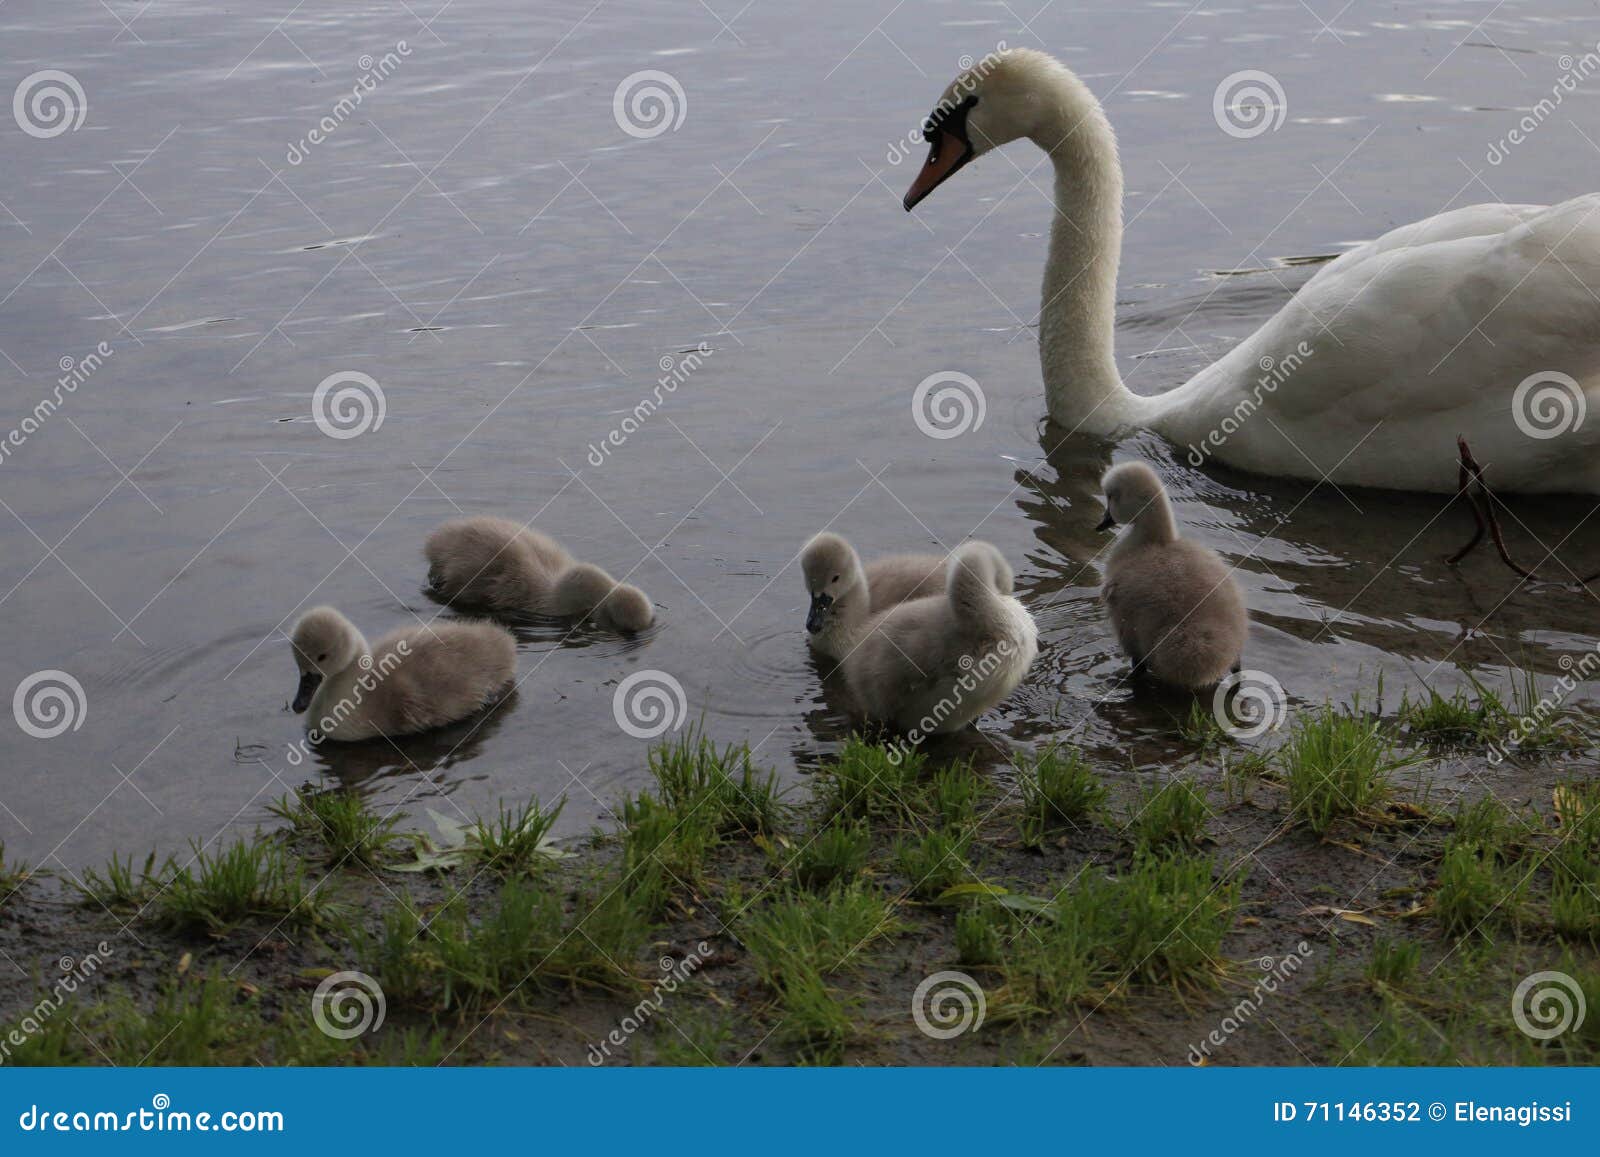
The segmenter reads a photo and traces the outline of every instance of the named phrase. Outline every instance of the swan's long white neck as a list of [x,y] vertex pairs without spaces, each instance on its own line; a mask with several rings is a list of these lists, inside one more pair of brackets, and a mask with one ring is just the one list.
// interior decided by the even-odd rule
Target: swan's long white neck
[[1122,237],[1122,175],[1114,132],[1092,92],[1070,72],[1054,69],[1038,78],[1041,118],[1029,137],[1049,155],[1055,168],[1055,209],[1043,281],[1039,326],[1042,371],[1051,419],[1070,430],[1106,434],[1143,421],[1149,404],[1124,387],[1114,357],[1115,298]]

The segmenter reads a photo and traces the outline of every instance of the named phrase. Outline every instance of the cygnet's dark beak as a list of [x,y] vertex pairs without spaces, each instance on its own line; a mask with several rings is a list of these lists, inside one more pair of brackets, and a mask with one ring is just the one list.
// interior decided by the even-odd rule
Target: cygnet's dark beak
[[300,679],[295,697],[292,703],[292,710],[296,713],[301,713],[307,709],[316,690],[323,678],[321,674],[313,671],[303,673]]
[[1117,524],[1112,514],[1108,508],[1103,518],[1095,528],[1099,531],[1106,531],[1116,528]]
[[826,593],[818,592],[812,596],[806,622],[806,628],[809,633],[816,634],[822,630],[826,613],[835,600]]

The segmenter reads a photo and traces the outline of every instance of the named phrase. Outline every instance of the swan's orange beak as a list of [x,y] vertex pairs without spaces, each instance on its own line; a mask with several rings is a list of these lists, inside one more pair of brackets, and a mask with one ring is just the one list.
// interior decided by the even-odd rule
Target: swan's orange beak
[[972,146],[953,132],[941,131],[933,136],[927,160],[917,174],[903,200],[904,210],[909,211],[937,187],[967,163],[975,153]]

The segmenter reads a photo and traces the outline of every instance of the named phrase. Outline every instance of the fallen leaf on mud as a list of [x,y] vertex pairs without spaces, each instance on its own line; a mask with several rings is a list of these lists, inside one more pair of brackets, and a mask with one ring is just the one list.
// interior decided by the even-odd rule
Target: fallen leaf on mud
[[180,976],[186,974],[192,963],[192,953],[188,952],[184,952],[180,958],[177,967],[177,972]]
[[[439,834],[434,838],[420,833],[412,836],[415,846],[413,860],[384,864],[386,870],[411,873],[452,870],[469,861],[475,854],[475,832],[465,824],[428,807],[427,812]],[[539,842],[537,853],[552,859],[568,858],[572,854],[557,847],[553,839],[547,836]]]
[[1309,916],[1334,916],[1353,923],[1376,926],[1378,922],[1363,912],[1326,905],[1319,905],[1304,909],[1302,914]]
[[1241,926],[1249,926],[1251,927],[1258,926],[1262,923],[1258,917],[1248,916],[1240,919],[1237,923]]
[[935,900],[940,901],[975,895],[985,895],[997,897],[1008,895],[1008,889],[1001,886],[980,882],[953,885],[944,890]]
[[1035,914],[1054,915],[1054,910],[1052,902],[1040,897],[1025,895],[1008,895],[998,897],[997,902],[1002,906],[1015,911]]

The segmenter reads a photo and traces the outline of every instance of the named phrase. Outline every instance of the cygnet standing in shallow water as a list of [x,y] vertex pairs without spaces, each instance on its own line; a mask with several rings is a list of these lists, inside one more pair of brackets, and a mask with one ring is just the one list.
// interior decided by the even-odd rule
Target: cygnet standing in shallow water
[[[836,660],[842,659],[857,642],[871,617],[908,600],[943,593],[948,558],[929,554],[908,554],[883,557],[864,567],[855,549],[840,535],[823,531],[812,538],[801,552],[801,570],[811,599],[806,621],[809,645],[818,653]],[[1010,573],[1007,567],[1005,593],[1010,593]]]
[[1238,667],[1248,633],[1248,617],[1243,595],[1225,563],[1213,550],[1179,537],[1166,492],[1156,473],[1143,462],[1125,462],[1110,469],[1101,480],[1108,510],[1098,529],[1110,529],[1120,523],[1129,528],[1110,550],[1101,593],[1118,639],[1134,665],[1164,682],[1192,690],[1213,686]]
[[861,639],[843,660],[844,675],[855,702],[867,719],[919,736],[957,731],[1006,698],[1020,683],[1037,653],[1037,629],[1031,616],[1016,599],[1000,592],[1012,589],[1012,571],[999,551],[987,542],[971,541],[958,548],[948,560],[943,594],[911,600],[871,618]]
[[490,623],[444,622],[392,631],[370,647],[360,631],[338,610],[323,605],[304,614],[290,636],[301,677],[292,708],[296,713],[308,710],[307,727],[321,738],[345,741],[418,732],[456,722],[493,703],[514,679],[516,666],[515,640],[506,629]]
[[603,627],[625,633],[642,631],[653,623],[653,607],[640,588],[618,582],[598,566],[580,563],[550,537],[510,520],[493,517],[473,517],[446,522],[431,533],[425,546],[431,588],[438,597],[449,604],[481,608],[501,614],[539,615],[558,618],[590,618]]

